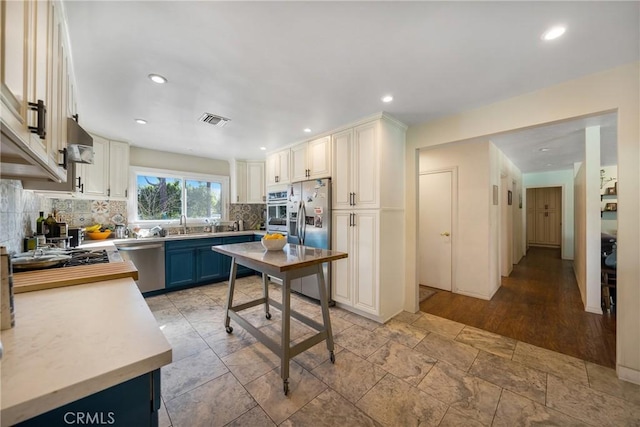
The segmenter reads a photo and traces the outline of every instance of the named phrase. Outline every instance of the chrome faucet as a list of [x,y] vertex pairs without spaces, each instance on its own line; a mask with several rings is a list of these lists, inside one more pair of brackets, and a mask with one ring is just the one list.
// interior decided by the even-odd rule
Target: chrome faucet
[[187,234],[187,219],[186,215],[182,214],[181,213],[180,220],[180,225],[182,225],[183,230],[183,234]]

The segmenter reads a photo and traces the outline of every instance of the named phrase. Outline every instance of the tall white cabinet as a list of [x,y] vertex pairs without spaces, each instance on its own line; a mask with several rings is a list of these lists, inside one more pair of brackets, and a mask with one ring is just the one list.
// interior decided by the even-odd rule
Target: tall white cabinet
[[338,305],[383,323],[401,311],[404,303],[404,187],[405,125],[383,114],[378,119],[355,126],[332,135],[333,168],[332,173],[333,214],[332,249],[349,253],[349,258],[332,262],[332,296]]

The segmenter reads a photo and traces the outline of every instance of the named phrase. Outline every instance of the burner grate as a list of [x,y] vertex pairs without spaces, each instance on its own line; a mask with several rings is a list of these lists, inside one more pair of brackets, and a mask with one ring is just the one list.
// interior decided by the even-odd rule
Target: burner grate
[[100,250],[102,251],[84,252],[71,253],[72,258],[61,266],[66,267],[105,263],[109,262],[108,254],[106,250]]

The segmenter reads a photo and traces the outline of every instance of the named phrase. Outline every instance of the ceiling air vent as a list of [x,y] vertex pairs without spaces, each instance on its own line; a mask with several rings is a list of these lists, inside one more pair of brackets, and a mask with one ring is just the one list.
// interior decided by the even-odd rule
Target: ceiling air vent
[[212,114],[208,113],[203,113],[201,117],[200,116],[199,121],[213,125],[218,127],[222,127],[226,125],[226,124],[231,120],[226,118]]

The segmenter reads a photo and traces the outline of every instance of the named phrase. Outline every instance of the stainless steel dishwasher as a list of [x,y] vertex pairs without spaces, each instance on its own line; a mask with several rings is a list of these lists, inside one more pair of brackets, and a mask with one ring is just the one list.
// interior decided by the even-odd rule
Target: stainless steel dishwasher
[[165,263],[164,242],[128,242],[124,243],[116,243],[117,248],[122,257],[126,261],[132,261],[138,270],[139,274],[139,278],[136,282],[141,292],[146,292],[158,290],[165,288]]

